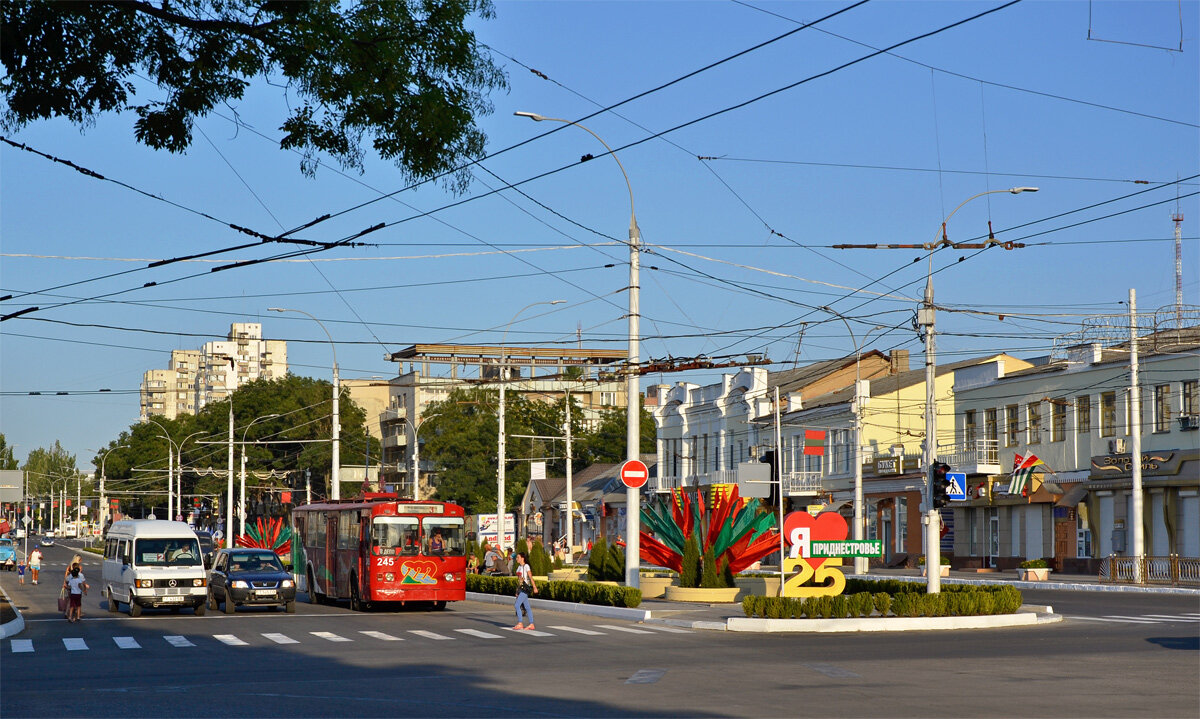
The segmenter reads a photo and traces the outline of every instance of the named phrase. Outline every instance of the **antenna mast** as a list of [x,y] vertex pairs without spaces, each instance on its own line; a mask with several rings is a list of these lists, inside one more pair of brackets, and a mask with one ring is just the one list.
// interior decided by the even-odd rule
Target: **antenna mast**
[[1177,330],[1182,328],[1182,306],[1183,302],[1182,283],[1181,232],[1181,226],[1184,216],[1177,208],[1176,212],[1171,216],[1174,223],[1175,257],[1175,309]]

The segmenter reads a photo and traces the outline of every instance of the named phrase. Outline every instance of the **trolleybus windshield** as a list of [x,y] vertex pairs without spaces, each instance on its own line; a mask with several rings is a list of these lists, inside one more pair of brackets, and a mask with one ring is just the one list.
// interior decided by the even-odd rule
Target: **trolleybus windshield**
[[372,525],[372,552],[377,555],[418,555],[421,542],[419,520],[414,517],[381,516],[374,518]]
[[465,540],[464,521],[463,517],[439,517],[427,516],[422,519],[425,536],[425,548],[426,554],[438,556],[462,556],[465,552]]

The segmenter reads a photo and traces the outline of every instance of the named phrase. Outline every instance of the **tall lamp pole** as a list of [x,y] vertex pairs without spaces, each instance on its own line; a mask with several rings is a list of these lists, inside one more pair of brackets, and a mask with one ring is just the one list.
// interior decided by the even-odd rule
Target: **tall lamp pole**
[[332,451],[331,487],[332,500],[340,500],[340,433],[339,402],[340,392],[339,371],[336,356],[336,346],[330,334],[321,321],[311,314],[302,310],[283,308],[268,308],[269,311],[280,312],[295,312],[305,315],[317,323],[327,335],[333,354],[332,379],[333,390],[332,399]]
[[420,450],[419,443],[419,430],[425,421],[441,415],[435,413],[419,418],[415,423],[406,421],[404,426],[412,430],[413,435],[412,456],[412,474],[413,488],[412,499],[417,502],[420,499],[419,492],[419,454]]
[[506,386],[508,377],[506,351],[505,347],[509,330],[512,324],[522,312],[531,307],[542,305],[554,305],[564,303],[565,299],[530,303],[517,311],[506,327],[500,349],[500,376],[498,420],[497,517],[497,546],[503,548],[505,525],[505,508],[506,452]]
[[102,455],[101,473],[100,484],[100,513],[99,520],[102,531],[107,522],[108,510],[106,492],[106,476],[105,465],[108,454],[112,451],[122,448],[128,448],[130,445],[119,445],[106,450]]
[[[630,264],[629,277],[628,335],[627,418],[626,454],[627,460],[638,460],[640,456],[640,386],[638,370],[639,358],[640,281],[639,274],[640,230],[637,224],[632,189],[628,176],[616,154],[606,142],[590,129],[579,123],[563,119],[543,116],[535,113],[518,111],[514,115],[538,121],[550,121],[573,125],[589,133],[606,148],[617,164],[625,180],[629,194],[631,211],[629,229]],[[640,489],[627,486],[626,495],[626,585],[632,587],[640,587]]]
[[168,442],[168,491],[167,520],[170,521],[174,518],[173,508],[174,496],[174,456],[172,452],[175,446],[168,430],[162,425],[153,419],[147,418],[147,422],[154,424],[162,430],[164,434],[163,438]]
[[246,509],[246,436],[249,429],[256,423],[262,420],[273,418],[280,416],[277,412],[256,418],[247,425],[243,432],[243,438],[240,444],[241,448],[240,479],[240,535],[245,535]]
[[[917,315],[917,324],[922,329],[925,346],[926,424],[924,448],[924,461],[926,472],[925,504],[926,508],[925,527],[927,593],[940,593],[940,511],[933,506],[933,466],[937,459],[937,444],[935,368],[935,311],[932,281],[932,251],[929,252],[927,282],[922,303]],[[945,240],[947,222],[963,206],[976,198],[991,194],[1005,192],[1013,194],[1038,191],[1038,187],[1015,187],[1010,189],[988,191],[969,197],[957,206],[941,223],[939,233]]]

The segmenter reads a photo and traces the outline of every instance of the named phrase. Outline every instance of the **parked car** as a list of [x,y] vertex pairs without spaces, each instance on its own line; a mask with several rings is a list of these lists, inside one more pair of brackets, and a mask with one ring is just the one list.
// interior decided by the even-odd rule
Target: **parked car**
[[208,607],[215,611],[222,603],[225,614],[234,614],[238,605],[271,605],[281,607],[288,613],[294,613],[296,589],[292,575],[285,570],[278,556],[272,550],[252,548],[221,549],[216,553],[208,581]]
[[13,539],[7,538],[0,538],[0,568],[9,571],[15,570],[16,566],[16,550]]

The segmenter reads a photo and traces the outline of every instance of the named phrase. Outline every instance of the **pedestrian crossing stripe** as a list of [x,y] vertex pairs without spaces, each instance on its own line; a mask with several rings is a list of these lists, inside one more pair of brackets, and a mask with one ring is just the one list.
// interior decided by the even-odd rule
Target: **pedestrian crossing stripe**
[[63,638],[62,641],[68,651],[83,651],[88,650],[85,640],[81,638]]
[[454,638],[438,634],[434,632],[425,630],[410,630],[410,633],[430,639],[437,640],[453,640]]
[[18,653],[33,652],[34,650],[32,640],[26,639],[14,639],[10,641],[11,653]]
[[645,624],[641,626],[659,631],[671,633],[693,633],[689,630],[671,626],[654,624]]
[[360,631],[360,633],[373,638],[385,641],[403,641],[403,639],[380,631]]
[[601,636],[605,633],[575,627],[563,626],[551,626],[548,628],[591,636]]
[[1200,616],[1194,616],[1184,615],[1177,617],[1170,615],[1143,615],[1149,618],[1162,618],[1177,621],[1200,622]]
[[616,625],[594,625],[601,628],[636,634],[652,634],[654,633],[643,629],[638,629]]
[[213,636],[213,638],[227,645],[234,646],[247,646],[248,643],[231,634],[218,634]]
[[540,637],[546,637],[555,636],[554,634],[534,629],[525,629],[507,628],[507,631],[513,632],[519,634]]
[[484,639],[498,639],[502,637],[499,635],[490,633],[475,629],[456,629],[457,632]]
[[262,633],[262,636],[278,644],[297,644],[300,643],[296,640],[279,633]]
[[351,642],[352,640],[330,632],[323,632],[310,632],[310,634],[329,641],[336,642]]
[[114,636],[113,639],[116,645],[121,649],[140,649],[141,647],[134,637],[126,636]]
[[165,635],[163,639],[173,646],[179,648],[196,646],[192,642],[185,637],[180,635]]

